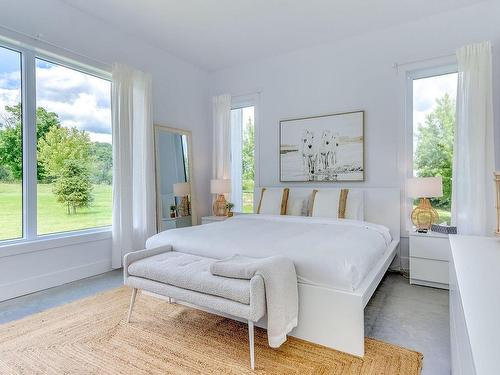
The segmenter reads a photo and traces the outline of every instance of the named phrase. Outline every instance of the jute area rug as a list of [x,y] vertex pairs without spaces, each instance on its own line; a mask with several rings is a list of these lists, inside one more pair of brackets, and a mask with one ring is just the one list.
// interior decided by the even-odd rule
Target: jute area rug
[[383,375],[402,374],[407,375],[420,374],[423,359],[420,353],[372,339],[366,338],[366,355],[362,359],[291,337],[280,349],[268,348],[265,330],[256,328],[256,370],[251,372],[249,365],[248,332],[245,324],[161,300],[139,293],[130,325],[125,322],[131,291],[123,287],[37,314],[24,319],[0,326],[0,374],[200,374],[344,374]]

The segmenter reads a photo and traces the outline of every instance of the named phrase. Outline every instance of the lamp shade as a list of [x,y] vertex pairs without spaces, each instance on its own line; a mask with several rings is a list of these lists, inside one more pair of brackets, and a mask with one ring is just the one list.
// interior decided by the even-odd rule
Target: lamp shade
[[186,196],[190,194],[190,184],[187,182],[180,182],[182,183],[177,183],[173,184],[173,192],[176,197],[182,197]]
[[221,194],[230,193],[231,191],[231,180],[229,179],[212,179],[210,185],[210,189],[212,194]]
[[409,178],[407,181],[407,193],[408,197],[415,198],[420,198],[443,197],[442,177],[440,175],[435,177],[421,177]]

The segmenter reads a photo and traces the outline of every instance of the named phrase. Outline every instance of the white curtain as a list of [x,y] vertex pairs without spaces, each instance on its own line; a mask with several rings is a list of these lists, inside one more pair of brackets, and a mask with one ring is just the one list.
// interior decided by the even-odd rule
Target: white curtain
[[457,50],[458,69],[457,116],[455,137],[452,198],[452,221],[458,228],[459,233],[474,235],[491,235],[495,227],[495,213],[493,173],[494,169],[494,137],[492,99],[492,69],[491,46],[490,42],[465,46]]
[[117,268],[121,267],[124,254],[144,248],[145,240],[156,232],[154,159],[152,111],[152,80],[150,75],[121,64],[114,64],[112,71],[112,125],[113,147],[113,228],[112,267]]
[[231,179],[231,96],[227,94],[213,97],[213,179]]

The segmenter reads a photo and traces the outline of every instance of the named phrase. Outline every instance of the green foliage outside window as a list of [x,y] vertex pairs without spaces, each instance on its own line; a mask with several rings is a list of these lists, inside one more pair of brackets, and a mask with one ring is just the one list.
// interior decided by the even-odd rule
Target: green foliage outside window
[[[22,179],[22,125],[21,104],[13,106],[6,106],[5,109],[7,115],[0,127],[0,181],[13,181]],[[46,133],[53,127],[60,127],[60,122],[56,113],[48,111],[42,107],[38,107],[36,112],[37,138],[37,142],[44,138]],[[39,182],[47,182],[44,164],[39,161],[37,163],[37,178]]]
[[59,174],[53,187],[53,192],[57,197],[57,201],[67,206],[67,214],[76,213],[77,208],[89,207],[92,200],[92,189],[93,189],[87,167],[82,163],[74,159],[67,159],[61,166],[58,172]]
[[425,124],[418,124],[417,139],[414,161],[414,168],[418,177],[442,176],[443,182],[443,197],[439,198],[432,198],[431,201],[434,207],[441,208],[445,210],[449,210],[451,206],[451,197],[453,152],[455,121],[455,103],[447,93],[442,97],[437,99],[435,109],[425,117]]
[[255,145],[254,132],[254,125],[251,118],[249,117],[247,122],[243,126],[242,139],[242,179],[243,201],[243,212],[253,212],[253,204],[254,182],[255,171],[254,154]]
[[[88,207],[92,201],[92,184],[99,184],[112,185],[112,145],[108,143],[92,142],[87,132],[79,130],[75,127],[69,128],[61,126],[58,115],[39,106],[36,111],[37,141],[37,179],[39,184],[53,184],[52,189],[57,197],[57,201],[67,206],[67,214],[74,214],[77,208]],[[0,183],[21,182],[23,173],[22,114],[21,104],[5,107],[6,116],[0,120]]]

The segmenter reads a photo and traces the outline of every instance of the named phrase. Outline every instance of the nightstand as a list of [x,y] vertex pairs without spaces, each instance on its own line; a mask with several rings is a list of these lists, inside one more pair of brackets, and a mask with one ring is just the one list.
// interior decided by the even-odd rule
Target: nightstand
[[205,216],[201,218],[201,225],[206,224],[223,221],[227,219],[229,217],[225,216]]
[[161,224],[160,231],[164,231],[166,230],[178,228],[187,227],[192,225],[192,220],[191,216],[183,216],[185,217],[168,218],[164,218],[161,220]]
[[450,246],[448,235],[430,231],[427,233],[410,232],[409,238],[410,274],[410,284],[415,284],[445,289],[449,289],[449,268]]

